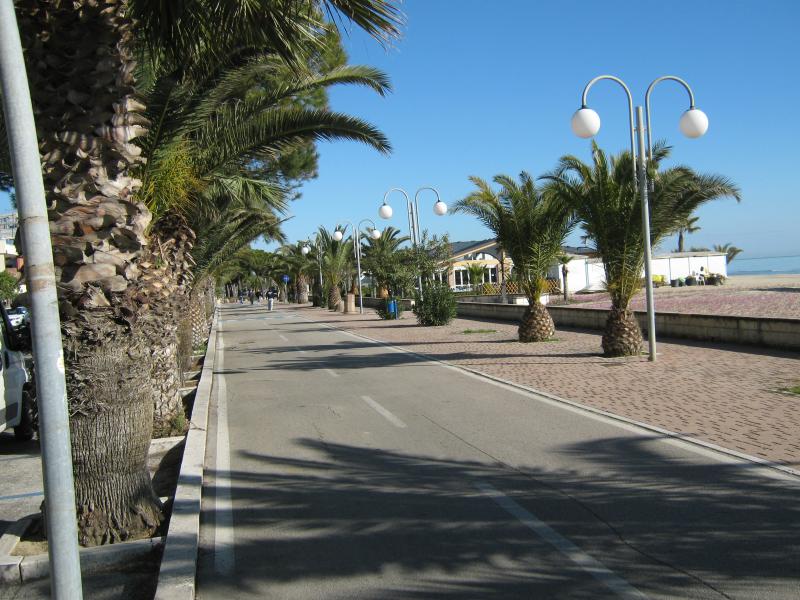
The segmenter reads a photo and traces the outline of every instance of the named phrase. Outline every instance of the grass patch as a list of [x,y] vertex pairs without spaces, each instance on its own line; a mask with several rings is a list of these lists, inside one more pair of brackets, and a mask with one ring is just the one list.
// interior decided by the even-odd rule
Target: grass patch
[[491,329],[467,329],[462,331],[462,334],[480,334],[491,333],[495,333],[498,331]]
[[792,387],[784,388],[784,391],[788,392],[793,394],[800,395],[800,385],[797,385]]

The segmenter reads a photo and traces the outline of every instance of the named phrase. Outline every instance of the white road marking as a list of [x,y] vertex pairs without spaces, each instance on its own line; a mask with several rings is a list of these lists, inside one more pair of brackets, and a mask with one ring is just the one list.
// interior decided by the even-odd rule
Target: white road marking
[[367,396],[362,396],[362,398],[368,405],[398,428],[405,428],[408,426],[401,420],[374,400]]
[[298,347],[296,347],[296,350],[300,353],[305,353],[306,351]]
[[284,335],[280,334],[279,335],[280,339],[284,341],[288,341],[288,337],[287,339]]
[[513,500],[490,485],[485,483],[478,483],[474,486],[486,495],[507,512],[519,520],[524,525],[616,594],[623,598],[638,599],[648,598],[645,595],[567,539],[536,517]]
[[224,373],[224,343],[222,333],[222,321],[220,320],[218,332],[219,346],[217,357],[218,362],[217,389],[217,429],[216,454],[215,519],[214,566],[217,573],[230,576],[233,572],[235,567],[234,538],[234,527],[232,509],[230,469],[230,444],[228,424],[227,397],[226,385]]
[[324,368],[324,371],[331,375],[333,377],[339,377],[339,374],[332,370],[327,368]]

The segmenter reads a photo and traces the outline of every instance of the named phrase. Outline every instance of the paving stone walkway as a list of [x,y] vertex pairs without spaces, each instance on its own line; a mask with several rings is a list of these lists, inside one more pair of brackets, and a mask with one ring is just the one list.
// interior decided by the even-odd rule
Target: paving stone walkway
[[[800,384],[800,354],[739,346],[659,340],[659,361],[650,364],[645,357],[610,359],[601,356],[599,331],[557,330],[556,341],[534,344],[522,344],[516,341],[516,325],[509,322],[491,322],[460,318],[443,327],[419,327],[410,311],[400,321],[382,321],[368,308],[363,315],[338,314],[323,309],[305,307],[296,309],[309,318],[489,374],[629,418],[699,438],[718,445],[800,468],[800,397],[779,391],[787,386]],[[470,329],[495,330],[491,333],[463,333]]]

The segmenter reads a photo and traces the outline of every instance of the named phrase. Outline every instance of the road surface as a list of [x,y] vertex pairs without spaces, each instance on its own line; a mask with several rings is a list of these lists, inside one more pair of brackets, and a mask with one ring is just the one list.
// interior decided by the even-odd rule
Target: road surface
[[312,311],[279,310],[269,313],[259,306],[222,307],[206,467],[197,597],[203,600],[241,598],[309,599],[520,598],[800,598],[800,485],[795,478],[738,461],[565,405],[315,323]]

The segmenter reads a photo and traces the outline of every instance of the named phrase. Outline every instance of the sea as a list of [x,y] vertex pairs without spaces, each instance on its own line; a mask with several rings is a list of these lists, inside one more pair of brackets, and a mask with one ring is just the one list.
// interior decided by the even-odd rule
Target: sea
[[728,275],[757,275],[780,274],[800,274],[800,254],[787,256],[772,256],[751,258],[737,257],[728,265]]

